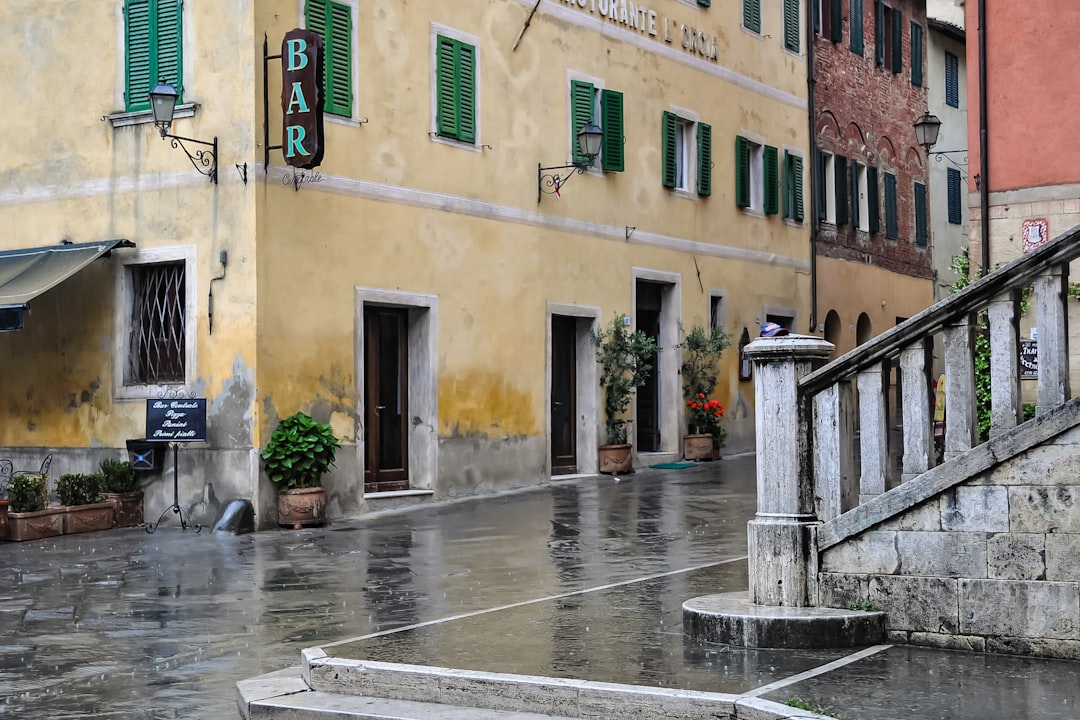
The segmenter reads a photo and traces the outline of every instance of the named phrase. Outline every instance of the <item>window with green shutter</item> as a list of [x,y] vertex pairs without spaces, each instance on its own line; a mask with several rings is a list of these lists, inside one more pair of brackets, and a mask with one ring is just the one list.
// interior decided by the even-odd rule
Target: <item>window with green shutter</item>
[[892,62],[891,68],[893,73],[897,74],[901,72],[903,68],[903,64],[902,60],[903,56],[903,36],[902,32],[903,28],[902,14],[900,10],[890,8],[891,12],[892,48],[891,58]]
[[923,27],[913,20],[911,23],[911,81],[912,85],[921,87],[923,83]]
[[959,108],[959,68],[958,57],[947,51],[945,53],[945,96],[947,105],[955,108]]
[[705,7],[710,7],[711,5],[711,0],[697,0],[697,4],[700,6]]
[[848,198],[849,194],[847,157],[834,154],[834,163],[835,223],[838,226],[846,225],[849,220],[849,213]]
[[832,43],[841,43],[843,39],[843,21],[842,0],[831,0],[829,11],[830,13],[830,19],[829,36]]
[[897,203],[897,179],[895,174],[886,172],[884,175],[884,186],[886,225],[886,237],[890,239],[899,239]]
[[799,53],[801,49],[800,32],[799,0],[784,0],[784,47],[792,52]]
[[785,150],[784,157],[784,217],[797,222],[804,222],[804,206],[803,173],[804,165],[802,156],[792,154]]
[[915,221],[915,239],[917,245],[924,246],[928,245],[927,222],[927,200],[926,185],[921,183],[915,182],[914,187]]
[[860,56],[864,55],[864,7],[863,0],[850,0],[849,15],[850,50]]
[[476,139],[476,99],[475,76],[476,52],[473,45],[440,35],[437,37],[436,124],[438,135],[468,143],[474,143]]
[[624,132],[623,109],[623,93],[605,89],[600,92],[601,124],[603,135],[601,147],[601,166],[604,171],[611,172],[622,172],[624,168]]
[[662,115],[662,183],[665,188],[673,189],[677,186],[678,176],[677,143],[678,137],[678,117],[673,113],[664,111]]
[[743,27],[756,33],[761,33],[761,5],[760,0],[742,0],[743,4]]
[[860,228],[862,219],[860,215],[860,179],[862,167],[857,161],[853,159],[850,165],[850,183],[849,187],[851,207],[850,214],[852,224],[856,229]]
[[697,126],[697,192],[699,196],[711,196],[712,161],[712,130],[711,125],[699,122]]
[[953,224],[962,224],[962,182],[960,170],[953,168],[947,168],[948,223]]
[[130,112],[150,109],[149,92],[160,81],[174,86],[182,102],[183,92],[182,63],[182,0],[126,0],[124,7],[125,29],[125,109]]
[[828,218],[827,201],[828,194],[827,169],[828,160],[832,157],[818,148],[815,153],[813,170],[814,174],[813,201],[814,199],[816,217],[819,222],[827,222]]
[[770,215],[779,213],[779,165],[778,148],[770,146],[764,146],[764,213]]
[[736,136],[735,167],[736,172],[735,187],[736,206],[748,209],[751,205],[751,143],[746,137]]
[[880,232],[880,197],[878,175],[878,171],[876,167],[867,167],[867,197],[868,219],[868,231],[875,234]]
[[[307,29],[320,35],[324,42],[324,112],[351,118],[353,99],[352,66],[353,39],[352,24],[352,12],[349,5],[329,0],[305,0],[305,23]],[[439,81],[440,91],[443,83],[442,52],[441,41],[437,50],[439,58]]]
[[591,83],[583,81],[573,80],[571,84],[571,141],[573,162],[577,164],[585,164],[589,162],[588,158],[581,153],[577,137],[579,132],[588,124],[595,121],[595,105],[596,87]]
[[885,7],[882,0],[874,0],[875,18],[875,26],[874,30],[875,40],[875,62],[877,66],[885,66],[886,31],[885,26]]

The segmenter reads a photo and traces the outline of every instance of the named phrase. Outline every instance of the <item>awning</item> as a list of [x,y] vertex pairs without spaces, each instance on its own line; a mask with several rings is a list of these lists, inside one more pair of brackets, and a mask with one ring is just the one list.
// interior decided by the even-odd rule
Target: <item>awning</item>
[[97,242],[80,244],[65,244],[36,248],[0,252],[0,330],[16,330],[22,328],[22,311],[31,300],[62,282],[116,247],[134,247],[134,243],[123,238]]

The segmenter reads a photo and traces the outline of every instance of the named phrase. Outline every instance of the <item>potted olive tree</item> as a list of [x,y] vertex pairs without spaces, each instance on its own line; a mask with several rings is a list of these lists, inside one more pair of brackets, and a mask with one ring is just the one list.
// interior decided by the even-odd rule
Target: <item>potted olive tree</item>
[[712,459],[726,437],[726,433],[720,423],[725,411],[719,401],[710,397],[715,388],[719,374],[719,361],[723,352],[730,344],[730,336],[718,325],[707,330],[700,325],[693,325],[687,333],[679,326],[684,336],[679,346],[683,352],[683,361],[680,369],[684,398],[686,402],[688,434],[683,438],[684,458],[688,460]]
[[629,317],[618,315],[605,328],[601,328],[592,335],[596,348],[596,359],[600,366],[600,384],[604,392],[604,407],[607,442],[599,447],[599,472],[611,474],[633,472],[632,446],[629,440],[629,421],[625,416],[637,388],[645,384],[652,370],[651,361],[660,348],[655,339],[640,330],[629,330]]
[[9,505],[9,539],[16,541],[34,540],[63,534],[63,519],[62,508],[48,508],[48,485],[47,476],[39,474],[15,474],[11,480],[8,493]]
[[103,501],[101,493],[104,482],[104,476],[100,474],[65,474],[58,477],[56,491],[63,508],[63,525],[65,535],[98,530],[111,529],[114,525],[114,504],[109,501]]
[[138,484],[134,470],[130,462],[107,458],[100,463],[100,473],[102,477],[102,490],[104,499],[114,505],[114,527],[133,527],[141,525],[144,519],[143,491],[138,488]]
[[267,476],[278,487],[278,522],[282,525],[290,525],[298,529],[303,525],[325,523],[325,490],[321,486],[321,477],[334,463],[339,443],[330,425],[319,423],[302,411],[279,422],[261,456]]

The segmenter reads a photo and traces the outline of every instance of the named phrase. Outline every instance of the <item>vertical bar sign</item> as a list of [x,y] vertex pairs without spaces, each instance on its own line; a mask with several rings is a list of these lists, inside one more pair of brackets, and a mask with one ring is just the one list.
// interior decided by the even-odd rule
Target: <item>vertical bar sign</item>
[[324,90],[323,83],[323,38],[316,33],[302,29],[292,29],[284,35],[281,54],[282,68],[283,150],[285,162],[290,166],[307,169],[317,167],[321,162],[324,150],[323,123]]

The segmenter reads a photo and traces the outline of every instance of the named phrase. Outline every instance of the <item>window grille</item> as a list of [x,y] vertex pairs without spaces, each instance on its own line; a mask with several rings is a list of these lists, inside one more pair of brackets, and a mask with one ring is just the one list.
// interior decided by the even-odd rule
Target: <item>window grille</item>
[[136,385],[182,383],[186,381],[185,362],[186,319],[185,314],[185,267],[183,262],[175,263],[130,266],[132,295],[130,334],[128,360],[127,384]]

